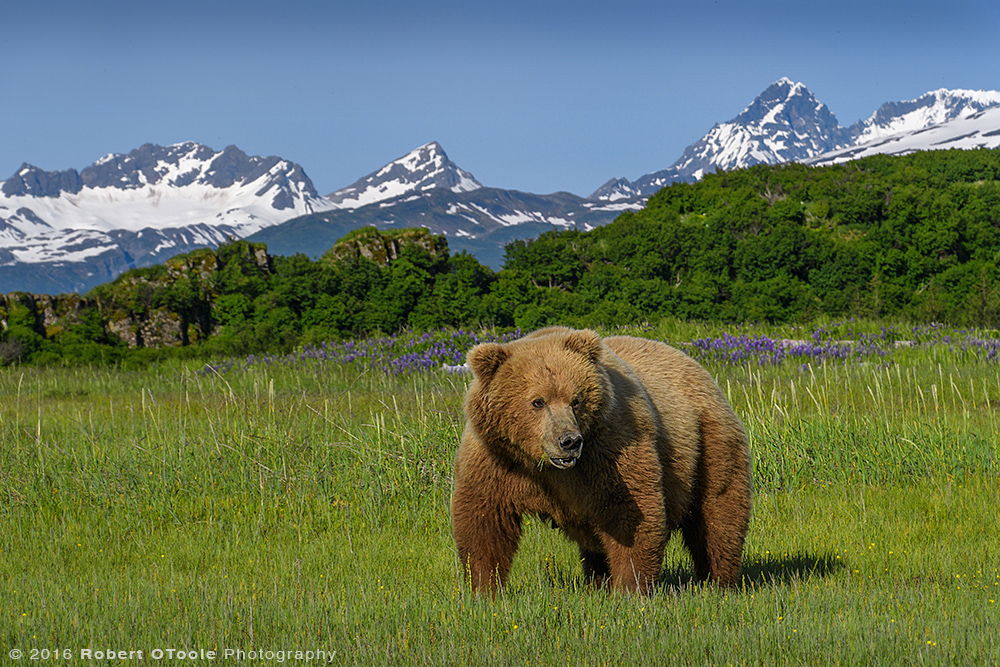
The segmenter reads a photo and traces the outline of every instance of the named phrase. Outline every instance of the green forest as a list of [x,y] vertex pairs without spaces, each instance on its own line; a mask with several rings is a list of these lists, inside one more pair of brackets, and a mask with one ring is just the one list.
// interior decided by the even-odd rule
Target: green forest
[[493,272],[467,253],[450,254],[445,238],[420,230],[354,230],[315,261],[303,255],[270,257],[262,246],[240,241],[175,257],[163,265],[131,271],[83,296],[0,295],[0,363],[117,360],[165,350],[181,355],[283,352],[301,345],[404,330],[489,327],[529,329],[555,323],[579,326],[611,326],[669,318],[722,322],[802,323],[822,318],[889,318],[994,328],[1000,325],[1000,160],[999,150],[928,151],[902,157],[876,156],[837,166],[780,165],[710,174],[697,183],[671,185],[653,196],[643,210],[623,213],[611,224],[588,231],[551,232],[506,246],[503,269]]

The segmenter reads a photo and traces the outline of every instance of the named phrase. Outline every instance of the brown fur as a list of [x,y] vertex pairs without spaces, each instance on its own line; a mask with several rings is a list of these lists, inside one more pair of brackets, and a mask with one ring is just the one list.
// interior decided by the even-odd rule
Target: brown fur
[[[745,431],[715,382],[693,359],[662,343],[630,337],[601,338],[592,331],[550,327],[508,344],[485,343],[470,350],[467,359],[475,375],[465,399],[466,423],[456,462],[452,509],[453,531],[462,565],[474,588],[493,591],[506,580],[521,534],[521,516],[526,513],[547,517],[579,546],[584,575],[601,586],[608,576],[616,589],[649,591],[660,573],[665,546],[670,532],[680,528],[698,578],[731,587],[740,582],[742,550],[750,514],[750,466]],[[568,467],[582,435],[582,448],[572,467]]]

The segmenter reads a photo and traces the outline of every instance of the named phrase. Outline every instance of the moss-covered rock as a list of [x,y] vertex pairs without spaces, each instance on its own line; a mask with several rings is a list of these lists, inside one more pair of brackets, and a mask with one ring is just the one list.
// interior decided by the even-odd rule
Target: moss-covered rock
[[375,227],[364,227],[353,231],[346,235],[322,256],[322,262],[338,262],[363,257],[383,266],[397,259],[405,246],[413,245],[426,250],[433,258],[448,252],[447,240],[441,235],[435,235],[425,228],[417,228],[397,230],[380,230]]

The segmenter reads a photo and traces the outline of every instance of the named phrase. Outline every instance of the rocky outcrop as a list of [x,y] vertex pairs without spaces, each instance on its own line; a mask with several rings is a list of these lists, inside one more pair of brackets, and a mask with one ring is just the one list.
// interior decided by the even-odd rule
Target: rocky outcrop
[[323,261],[334,262],[363,257],[373,261],[377,264],[384,266],[397,259],[405,246],[413,245],[425,250],[433,257],[437,257],[443,252],[447,252],[447,242],[443,236],[433,234],[425,228],[414,228],[390,231],[380,230],[375,227],[364,227],[351,232],[337,243],[323,255]]
[[[98,286],[85,297],[74,293],[51,295],[16,292],[0,295],[0,333],[10,349],[1,363],[15,360],[19,340],[29,335],[55,340],[81,324],[89,313],[96,310],[97,335],[109,334],[132,348],[147,347],[175,347],[189,344],[211,334],[214,325],[211,314],[218,274],[229,263],[236,262],[241,272],[271,273],[271,260],[265,245],[239,241],[216,250],[204,249],[171,258],[161,265],[126,272],[110,283]],[[93,327],[87,334],[95,335]]]
[[7,294],[0,294],[0,331],[6,332],[14,321],[27,326],[45,337],[52,337],[62,332],[65,328],[79,323],[82,312],[93,305],[91,301],[76,294],[66,294],[54,296],[42,294],[33,294],[22,292],[15,292]]
[[87,311],[97,307],[93,302],[76,294],[66,294],[54,296],[21,292],[0,294],[0,366],[17,361],[27,352],[37,347],[40,341],[58,338],[71,329],[80,325]]

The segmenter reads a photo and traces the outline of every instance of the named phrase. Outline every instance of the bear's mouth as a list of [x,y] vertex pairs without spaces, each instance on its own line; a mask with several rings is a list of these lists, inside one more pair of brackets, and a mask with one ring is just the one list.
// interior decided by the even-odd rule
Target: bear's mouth
[[573,457],[560,458],[550,457],[550,463],[557,468],[564,470],[569,469],[575,466],[578,457],[572,456]]

